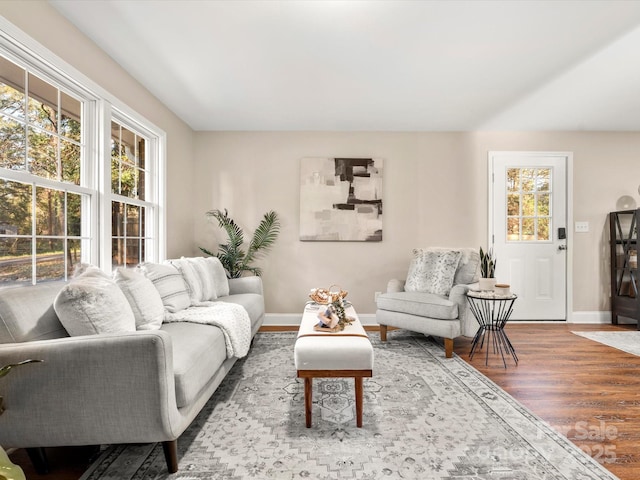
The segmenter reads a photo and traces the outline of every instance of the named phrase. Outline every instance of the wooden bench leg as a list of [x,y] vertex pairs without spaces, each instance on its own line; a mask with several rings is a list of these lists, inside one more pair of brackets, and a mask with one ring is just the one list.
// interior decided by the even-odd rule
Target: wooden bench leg
[[306,427],[311,429],[312,423],[312,377],[305,377],[304,397],[305,403],[305,409]]
[[355,377],[355,391],[356,413],[356,419],[357,427],[362,427],[363,407],[363,377]]
[[178,470],[177,444],[177,439],[175,440],[162,442],[163,449],[168,471],[170,473],[176,473]]
[[387,340],[387,325],[380,325],[380,340],[386,342]]
[[453,339],[446,338],[444,339],[445,349],[445,354],[446,358],[452,358],[454,341]]

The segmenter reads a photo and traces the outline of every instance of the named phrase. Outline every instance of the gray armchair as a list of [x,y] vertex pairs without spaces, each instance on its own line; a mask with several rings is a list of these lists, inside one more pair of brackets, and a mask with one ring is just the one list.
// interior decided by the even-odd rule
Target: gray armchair
[[388,282],[387,292],[378,296],[377,303],[376,321],[380,326],[380,339],[387,342],[387,327],[392,326],[438,337],[444,338],[445,354],[448,359],[453,355],[453,340],[461,335],[473,337],[479,326],[468,307],[466,293],[471,289],[476,289],[479,273],[479,254],[477,250],[468,248],[432,248],[414,250],[414,257],[410,265],[406,281],[395,279]]

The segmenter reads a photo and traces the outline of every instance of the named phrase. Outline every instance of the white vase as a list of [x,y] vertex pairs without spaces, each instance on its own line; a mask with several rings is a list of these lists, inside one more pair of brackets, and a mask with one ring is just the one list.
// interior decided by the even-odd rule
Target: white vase
[[481,291],[493,291],[496,283],[496,279],[494,278],[480,278],[479,281],[479,287]]

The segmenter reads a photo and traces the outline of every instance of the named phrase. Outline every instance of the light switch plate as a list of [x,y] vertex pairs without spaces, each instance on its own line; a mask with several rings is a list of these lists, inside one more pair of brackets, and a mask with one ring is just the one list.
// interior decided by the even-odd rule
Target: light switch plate
[[575,232],[578,233],[584,233],[589,232],[589,222],[581,221],[583,222],[577,222],[576,220],[575,225]]

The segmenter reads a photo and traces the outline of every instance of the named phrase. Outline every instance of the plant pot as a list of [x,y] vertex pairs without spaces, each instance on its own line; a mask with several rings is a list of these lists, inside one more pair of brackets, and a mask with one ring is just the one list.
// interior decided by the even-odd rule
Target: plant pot
[[493,291],[496,283],[496,279],[494,278],[480,278],[479,281],[479,287],[481,291]]

